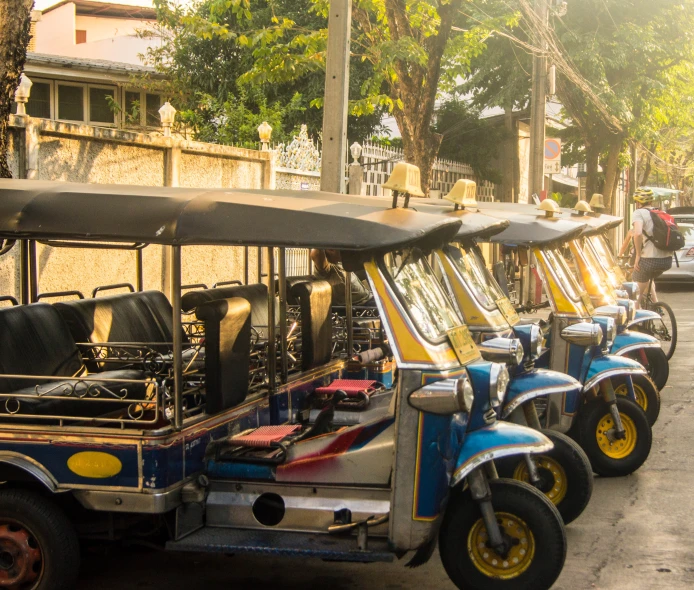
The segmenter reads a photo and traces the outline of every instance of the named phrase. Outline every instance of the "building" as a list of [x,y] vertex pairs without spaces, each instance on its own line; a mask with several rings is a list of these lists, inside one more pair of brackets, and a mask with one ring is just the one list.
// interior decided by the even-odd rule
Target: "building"
[[63,0],[41,12],[35,11],[33,15],[35,36],[30,50],[43,54],[70,57],[107,60],[137,65],[141,64],[140,54],[144,54],[155,40],[141,36],[141,32],[153,30],[156,25],[156,12],[151,6],[147,7],[91,0]]

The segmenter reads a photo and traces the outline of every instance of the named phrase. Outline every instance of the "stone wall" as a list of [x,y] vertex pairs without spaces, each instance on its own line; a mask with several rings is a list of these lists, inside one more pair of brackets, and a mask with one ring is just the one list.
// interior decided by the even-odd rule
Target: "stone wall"
[[[38,119],[14,115],[10,121],[9,164],[14,177],[87,183],[130,184],[153,186],[181,186],[205,188],[274,188],[275,180],[274,163],[271,153],[183,140],[168,137]],[[56,248],[39,244],[37,248],[39,283],[39,293],[78,290],[88,297],[97,286],[125,282],[136,284],[136,257],[133,251]],[[244,279],[244,248],[190,247],[183,248],[182,284],[204,283],[211,287],[217,281]],[[143,250],[144,288],[166,290],[166,258],[164,248],[151,244]],[[0,294],[9,294],[19,298],[18,246],[0,260]],[[257,248],[248,248],[248,275],[251,282],[257,282]]]
[[314,172],[305,172],[283,168],[276,168],[276,188],[287,190],[320,190],[320,173]]

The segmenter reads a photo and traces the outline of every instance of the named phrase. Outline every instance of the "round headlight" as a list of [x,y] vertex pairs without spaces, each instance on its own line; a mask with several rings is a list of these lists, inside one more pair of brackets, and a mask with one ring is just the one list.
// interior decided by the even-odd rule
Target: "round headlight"
[[627,322],[627,310],[623,307],[619,306],[617,313],[617,317],[615,319],[618,326],[624,326]]
[[490,404],[493,408],[497,408],[503,403],[510,379],[507,367],[504,365],[495,363],[491,368],[490,379]]
[[464,412],[470,412],[472,408],[474,397],[474,393],[471,382],[467,375],[465,375],[456,381],[456,389],[459,411]]
[[539,325],[535,324],[536,325],[532,325],[530,332],[530,352],[529,350],[531,361],[539,357],[542,351],[542,331]]
[[608,343],[612,343],[616,336],[617,330],[616,321],[612,318],[607,318],[606,329],[606,338]]
[[511,364],[515,366],[520,364],[522,362],[525,355],[523,346],[520,340],[515,340],[514,345],[511,350],[511,354],[512,356],[511,360]]
[[630,300],[627,303],[627,318],[628,322],[632,322],[635,318],[636,310],[636,306],[634,301]]

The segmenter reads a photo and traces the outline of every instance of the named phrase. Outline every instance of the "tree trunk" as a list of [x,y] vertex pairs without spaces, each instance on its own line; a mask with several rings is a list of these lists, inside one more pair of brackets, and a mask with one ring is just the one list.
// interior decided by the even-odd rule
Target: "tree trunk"
[[588,202],[594,193],[598,192],[598,173],[599,149],[587,141],[586,142],[586,192],[585,197]]
[[620,138],[614,140],[609,144],[608,155],[604,171],[605,181],[603,192],[606,207],[613,215],[616,211],[613,196],[615,195],[620,173],[619,164],[619,158],[621,154],[623,146],[623,140]]
[[505,108],[504,119],[504,125],[509,134],[504,140],[501,152],[502,157],[501,166],[502,174],[501,193],[500,197],[502,202],[514,202],[514,179],[516,152],[515,145],[518,140],[514,130],[512,108]]
[[33,0],[0,0],[0,149],[0,178],[12,178],[7,161],[8,139],[8,124],[15,93],[26,58],[26,51],[30,38],[30,18]]

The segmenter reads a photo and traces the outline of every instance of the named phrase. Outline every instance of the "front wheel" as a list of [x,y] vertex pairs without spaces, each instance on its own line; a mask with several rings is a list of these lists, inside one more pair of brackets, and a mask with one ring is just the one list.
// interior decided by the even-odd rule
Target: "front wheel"
[[478,504],[472,499],[469,489],[452,497],[445,514],[439,536],[439,546],[441,559],[448,576],[458,588],[468,590],[544,590],[550,588],[561,573],[566,555],[566,537],[561,517],[555,507],[542,493],[525,483],[506,479],[489,480],[491,499],[502,533],[512,545],[507,555],[500,555],[488,547],[488,537]]
[[80,557],[79,543],[75,531],[67,517],[54,503],[35,492],[19,489],[0,490],[0,588],[28,590],[72,590],[75,586],[79,569]]
[[652,432],[645,413],[637,403],[618,395],[616,402],[625,432],[624,438],[617,438],[614,431],[615,425],[608,404],[601,399],[592,400],[583,407],[579,416],[579,443],[586,453],[595,472],[602,476],[611,477],[625,476],[634,472],[645,462],[649,455],[652,441]]
[[[661,399],[659,389],[653,381],[648,376],[640,375],[633,375],[632,380],[635,398],[636,403],[645,411],[650,426],[656,422],[660,412],[661,406]],[[628,398],[629,392],[625,378],[619,378],[615,383],[615,393]],[[662,354],[661,350],[653,349],[657,352]]]
[[[553,447],[549,452],[531,456],[537,466],[540,480],[535,487],[544,494],[557,508],[565,524],[572,522],[584,511],[591,497],[593,489],[593,473],[589,459],[578,444],[566,435],[552,430],[540,431],[553,442]],[[527,464],[524,457],[517,455],[494,461],[500,477],[507,477],[533,485],[530,480]]]

